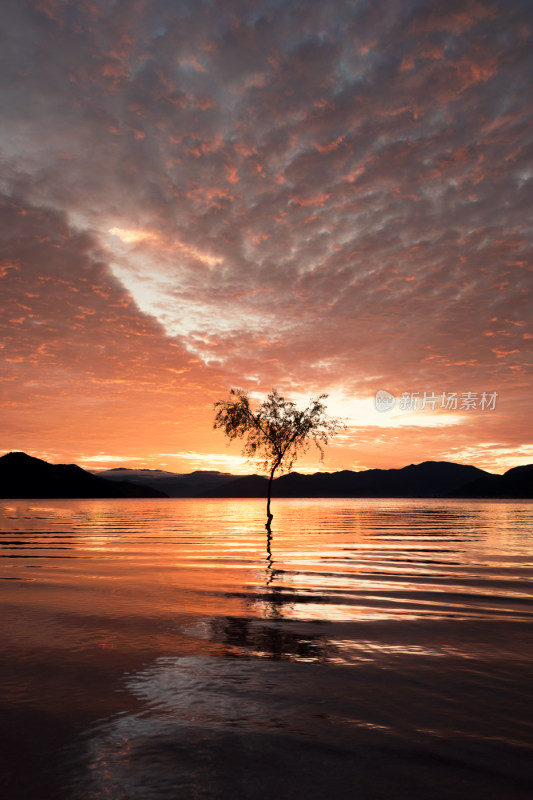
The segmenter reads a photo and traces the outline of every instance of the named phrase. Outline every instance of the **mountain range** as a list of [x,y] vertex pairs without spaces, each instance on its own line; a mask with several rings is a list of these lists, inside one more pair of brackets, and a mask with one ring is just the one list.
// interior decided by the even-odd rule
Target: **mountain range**
[[[278,477],[273,483],[273,497],[396,497],[533,498],[533,465],[513,468],[503,475],[493,474],[472,466],[443,462],[428,461],[417,465],[410,465],[400,469],[375,469],[357,472],[348,470],[310,474],[294,472]],[[135,470],[119,468],[97,473],[108,480],[126,480],[160,489],[172,497],[266,497],[267,478],[259,475],[239,476],[217,472],[197,472],[181,475],[153,470]]]
[[21,452],[12,452],[0,457],[0,497],[14,499],[33,498],[37,499],[50,498],[145,498],[167,497],[163,492],[149,486],[142,486],[124,481],[110,482],[87,471],[74,464],[66,465],[54,465]]
[[[211,498],[221,497],[260,498],[266,497],[267,479],[260,475],[237,476],[216,471],[198,471],[182,474],[160,470],[116,468],[109,470],[89,472],[76,465],[54,465],[21,452],[13,452],[0,457],[0,497],[13,499],[32,498],[158,498],[167,497]],[[294,472],[275,478],[272,497],[291,497],[448,498],[533,498],[533,464],[510,469],[503,475],[493,474],[472,466],[443,462],[428,461],[398,469],[376,469],[360,471],[319,472],[311,475]]]

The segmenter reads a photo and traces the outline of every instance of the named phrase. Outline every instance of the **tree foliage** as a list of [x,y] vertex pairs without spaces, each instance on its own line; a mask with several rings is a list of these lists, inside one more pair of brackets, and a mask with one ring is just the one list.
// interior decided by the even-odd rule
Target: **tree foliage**
[[243,439],[243,454],[248,457],[262,461],[263,467],[269,474],[267,512],[269,521],[267,528],[271,519],[270,506],[271,484],[276,471],[285,472],[290,471],[297,457],[308,450],[310,445],[314,443],[323,458],[324,448],[343,425],[341,421],[326,416],[325,394],[312,398],[308,407],[302,410],[297,408],[296,404],[287,400],[277,391],[273,389],[255,411],[251,408],[248,394],[241,389],[231,389],[229,399],[215,403],[216,414],[214,428],[220,428],[230,440]]

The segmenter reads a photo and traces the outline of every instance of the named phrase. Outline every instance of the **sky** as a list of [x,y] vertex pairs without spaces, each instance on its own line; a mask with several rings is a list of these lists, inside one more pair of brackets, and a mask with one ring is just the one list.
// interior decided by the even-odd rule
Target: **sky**
[[[187,472],[200,468],[246,473],[254,469],[214,426],[213,404],[238,386],[258,401],[274,388],[299,404],[326,392],[328,411],[348,426],[329,444],[323,464],[312,450],[295,467],[300,471],[401,467],[426,460],[450,460],[497,472],[533,461],[533,275],[531,210],[533,206],[533,7],[530,0],[254,0],[4,0],[0,38],[0,452],[21,450],[56,463],[75,462],[87,468],[145,467]],[[376,392],[390,399],[377,408]]]

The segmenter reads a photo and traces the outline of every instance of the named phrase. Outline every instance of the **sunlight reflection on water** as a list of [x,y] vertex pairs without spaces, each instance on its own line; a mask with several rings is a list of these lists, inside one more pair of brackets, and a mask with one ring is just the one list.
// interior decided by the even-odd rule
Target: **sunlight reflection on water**
[[[16,734],[7,740],[5,772],[24,797],[40,798],[47,780],[49,796],[80,799],[263,797],[267,790],[281,797],[326,797],[332,790],[326,774],[335,772],[337,797],[352,797],[354,781],[373,798],[397,796],[398,780],[409,786],[406,796],[510,798],[526,797],[531,764],[531,705],[533,504],[526,502],[343,500],[276,500],[273,537],[266,539],[262,501],[0,501],[0,595],[2,606],[0,688],[8,699],[1,707]],[[32,745],[34,760],[54,764],[46,773],[22,769]],[[24,732],[34,728],[44,731],[30,747]],[[390,768],[384,775],[381,765],[385,750]]]

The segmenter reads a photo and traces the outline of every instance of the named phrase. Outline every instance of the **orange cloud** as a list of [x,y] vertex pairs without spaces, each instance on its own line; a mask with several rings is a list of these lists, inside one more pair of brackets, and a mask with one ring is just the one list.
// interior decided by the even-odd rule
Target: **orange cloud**
[[431,426],[427,417],[396,428],[366,420],[330,450],[330,466],[402,466],[407,460],[450,457],[477,459],[480,465],[508,460],[513,448],[523,459],[530,443],[531,297],[531,170],[527,136],[532,124],[527,86],[532,14],[527,3],[391,1],[382,15],[372,3],[293,4],[289,13],[259,15],[253,4],[227,2],[213,15],[200,3],[190,3],[180,24],[171,24],[168,3],[77,4],[75,15],[64,4],[46,1],[10,18],[9,92],[1,109],[5,132],[0,160],[4,191],[1,274],[2,417],[12,447],[77,456],[146,457],[154,467],[159,453],[221,454],[225,445],[211,430],[211,403],[232,384],[263,392],[277,385],[289,394],[326,392],[371,400],[372,392],[384,386],[394,391],[498,391],[501,402],[493,415],[470,415],[453,425]]
[[132,229],[123,229],[114,227],[108,230],[112,235],[117,237],[126,244],[137,244],[144,243],[159,248],[167,250],[177,250],[209,266],[215,266],[223,261],[222,257],[213,256],[194,247],[185,244],[177,239],[168,240],[157,233]]

